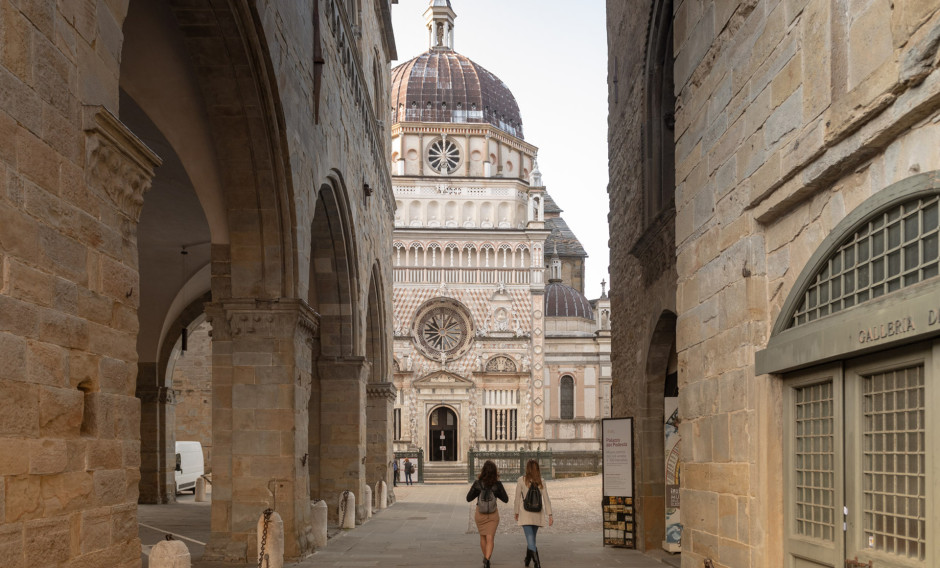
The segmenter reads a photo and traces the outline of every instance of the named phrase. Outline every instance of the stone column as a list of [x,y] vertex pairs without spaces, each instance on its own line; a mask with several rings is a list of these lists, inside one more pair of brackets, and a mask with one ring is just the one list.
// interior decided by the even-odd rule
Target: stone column
[[295,560],[312,552],[313,544],[309,501],[308,448],[308,400],[310,396],[312,345],[320,317],[301,300],[283,299],[278,301],[232,300],[207,305],[206,312],[212,327],[213,369],[212,373],[213,485],[211,535],[204,560],[241,561],[257,557],[256,522],[267,507],[274,508],[284,521],[285,558]]
[[175,487],[175,408],[177,392],[168,387],[156,386],[156,365],[152,363],[140,363],[138,367],[138,383],[136,395],[141,400],[141,422],[140,426],[141,438],[141,477],[139,485],[139,502],[143,504],[164,504],[176,502]]
[[353,492],[361,503],[365,483],[366,443],[367,422],[365,409],[367,405],[366,386],[371,370],[371,364],[363,357],[335,358],[321,358],[318,363],[320,401],[319,474],[319,497],[327,501],[331,516],[338,510],[338,497],[345,489]]
[[392,458],[392,451],[391,426],[393,419],[395,388],[392,382],[370,383],[366,389],[368,401],[367,412],[367,444],[366,467],[366,480],[369,485],[373,485],[380,480],[389,482],[391,473],[388,465]]

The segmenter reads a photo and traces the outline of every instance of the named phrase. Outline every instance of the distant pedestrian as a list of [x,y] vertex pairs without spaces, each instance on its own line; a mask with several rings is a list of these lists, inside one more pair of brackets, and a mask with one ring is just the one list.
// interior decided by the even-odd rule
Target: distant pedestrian
[[397,459],[393,459],[392,463],[393,473],[393,487],[397,485],[397,481],[399,477],[399,467]]
[[404,468],[406,480],[406,485],[413,485],[412,475],[414,471],[414,465],[411,463],[409,458],[406,458],[404,462]]
[[493,461],[487,460],[484,464],[478,478],[472,485],[467,495],[468,503],[477,497],[475,519],[480,537],[480,543],[483,555],[483,568],[490,568],[490,561],[495,545],[495,535],[500,519],[496,499],[508,503],[508,494],[499,479],[497,467]]
[[538,461],[531,459],[526,464],[525,475],[518,478],[514,498],[514,510],[516,522],[523,528],[526,539],[527,549],[524,563],[527,568],[534,559],[534,568],[541,568],[540,560],[536,543],[536,536],[539,528],[545,526],[547,518],[548,527],[553,525],[553,518],[549,495],[541,476]]

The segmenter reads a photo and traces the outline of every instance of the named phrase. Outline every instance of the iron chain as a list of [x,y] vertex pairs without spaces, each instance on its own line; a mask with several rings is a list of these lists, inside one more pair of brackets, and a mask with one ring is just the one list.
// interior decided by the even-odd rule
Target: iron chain
[[269,508],[263,511],[264,521],[262,532],[261,544],[259,552],[258,568],[263,568],[263,564],[270,566],[269,561],[265,563],[265,553],[268,530],[268,526],[270,518],[273,513],[273,509]]
[[341,530],[344,526],[346,513],[347,511],[347,505],[348,499],[350,492],[349,490],[344,490],[340,504],[341,516],[339,525]]

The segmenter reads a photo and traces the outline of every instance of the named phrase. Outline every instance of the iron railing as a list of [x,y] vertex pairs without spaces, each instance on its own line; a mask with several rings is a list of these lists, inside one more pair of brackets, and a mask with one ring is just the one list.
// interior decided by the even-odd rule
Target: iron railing
[[496,452],[469,450],[468,455],[468,482],[472,482],[477,479],[484,462],[491,459],[496,465],[502,479],[512,481],[525,473],[525,465],[530,458],[538,461],[543,479],[550,480],[554,478],[553,463],[553,454],[549,451],[533,451],[529,450]]

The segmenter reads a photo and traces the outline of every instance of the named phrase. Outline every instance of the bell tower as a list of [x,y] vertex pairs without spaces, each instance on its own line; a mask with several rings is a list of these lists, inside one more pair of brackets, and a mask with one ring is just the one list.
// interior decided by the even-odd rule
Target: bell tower
[[429,45],[429,50],[454,50],[454,21],[457,15],[452,8],[450,0],[431,0],[428,8],[424,14],[428,31]]

